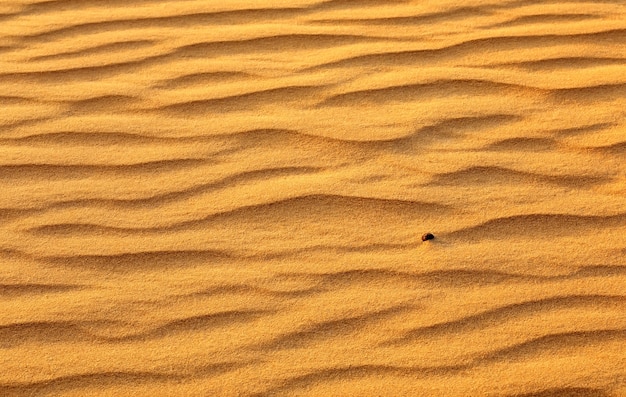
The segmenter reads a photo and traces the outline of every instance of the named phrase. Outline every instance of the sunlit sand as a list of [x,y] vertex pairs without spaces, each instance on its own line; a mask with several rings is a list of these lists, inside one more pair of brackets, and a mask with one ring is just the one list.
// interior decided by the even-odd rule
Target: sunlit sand
[[626,396],[626,4],[622,1],[473,1],[293,0],[289,1],[113,0],[0,1],[0,396]]

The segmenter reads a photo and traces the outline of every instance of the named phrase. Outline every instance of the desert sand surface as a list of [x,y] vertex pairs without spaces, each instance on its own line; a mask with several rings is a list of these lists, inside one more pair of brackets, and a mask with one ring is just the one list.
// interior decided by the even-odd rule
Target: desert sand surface
[[[332,0],[219,1],[181,0],[4,0],[0,10],[0,396],[626,396],[626,1],[591,1],[514,0],[434,1]],[[426,231],[435,234],[435,240],[421,241]]]

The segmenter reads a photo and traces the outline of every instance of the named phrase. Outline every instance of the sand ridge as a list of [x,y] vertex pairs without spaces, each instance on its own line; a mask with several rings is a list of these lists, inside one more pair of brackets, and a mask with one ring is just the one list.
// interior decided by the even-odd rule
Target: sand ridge
[[[626,396],[626,134],[626,5],[623,1],[489,0],[420,2],[409,0],[173,1],[21,0],[0,3],[0,368],[0,395],[289,396],[293,395],[564,396]],[[434,232],[435,240],[420,241],[425,232]]]

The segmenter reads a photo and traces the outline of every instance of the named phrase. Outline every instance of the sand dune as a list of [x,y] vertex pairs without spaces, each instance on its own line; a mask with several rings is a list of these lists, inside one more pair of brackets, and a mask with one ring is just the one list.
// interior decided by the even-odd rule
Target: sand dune
[[[19,0],[0,4],[0,395],[307,396],[626,396],[626,4],[621,0],[412,1],[353,0],[227,1]],[[424,232],[434,232],[435,240],[420,241]]]

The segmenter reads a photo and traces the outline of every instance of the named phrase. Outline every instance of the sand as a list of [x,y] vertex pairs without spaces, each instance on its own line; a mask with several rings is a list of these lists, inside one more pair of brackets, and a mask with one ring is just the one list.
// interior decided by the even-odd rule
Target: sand
[[[438,1],[328,0],[225,1],[175,0],[11,0],[0,5],[0,396],[626,396],[626,3],[621,0],[588,1],[508,0]],[[434,233],[435,240],[420,241],[425,232]]]

